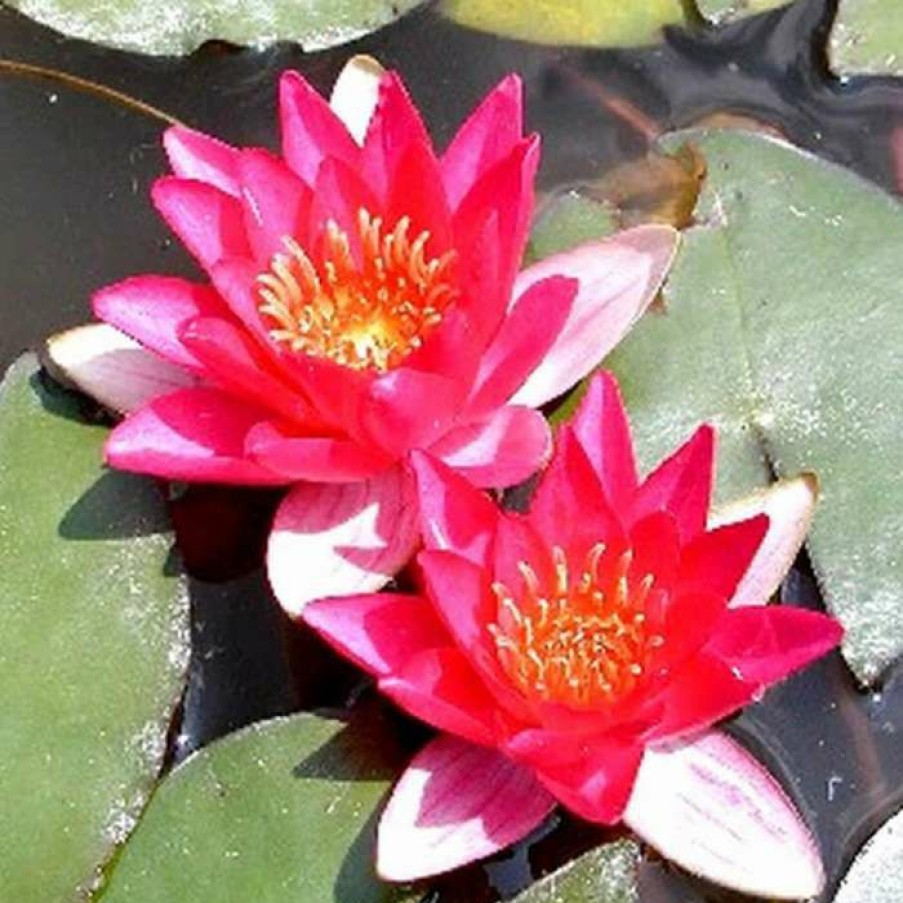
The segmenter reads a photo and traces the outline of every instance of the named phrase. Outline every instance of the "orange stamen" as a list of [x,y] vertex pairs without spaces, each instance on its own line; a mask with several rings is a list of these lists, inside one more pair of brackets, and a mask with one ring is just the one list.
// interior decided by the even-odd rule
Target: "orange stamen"
[[498,601],[498,622],[489,626],[501,665],[513,682],[525,695],[581,708],[593,708],[612,703],[632,692],[648,671],[653,651],[661,646],[664,638],[648,630],[645,606],[655,578],[648,574],[638,581],[629,574],[633,555],[628,549],[604,573],[599,569],[607,550],[601,542],[591,548],[581,570],[573,574],[564,549],[552,547],[552,573],[549,586],[544,588],[534,569],[524,561],[518,565],[524,584],[518,597],[503,583],[494,583],[492,589]]
[[269,271],[257,277],[258,308],[276,342],[287,344],[292,351],[328,359],[357,370],[387,371],[398,365],[409,353],[421,346],[426,336],[441,322],[444,311],[457,296],[451,272],[455,256],[452,250],[437,258],[428,256],[429,231],[422,231],[412,240],[408,234],[411,224],[408,217],[401,217],[388,232],[380,219],[361,208],[357,223],[361,261],[355,261],[348,236],[333,220],[326,224],[323,254],[318,266],[290,236],[283,239],[287,252],[274,255]]

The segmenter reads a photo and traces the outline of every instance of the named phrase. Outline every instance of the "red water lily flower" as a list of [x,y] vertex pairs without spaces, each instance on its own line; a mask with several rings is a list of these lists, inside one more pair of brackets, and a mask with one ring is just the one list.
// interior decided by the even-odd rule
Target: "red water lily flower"
[[525,515],[500,511],[488,498],[436,459],[414,456],[426,547],[418,556],[422,595],[382,594],[314,602],[303,617],[338,649],[377,677],[381,689],[402,707],[445,732],[418,755],[399,783],[381,821],[378,851],[380,873],[401,881],[454,867],[503,847],[534,829],[556,801],[589,821],[608,824],[623,820],[670,858],[711,879],[769,897],[807,897],[819,892],[824,876],[811,836],[774,780],[741,746],[709,727],[759,697],[763,690],[838,644],[842,628],[827,615],[785,606],[765,606],[801,543],[816,492],[810,477],[782,483],[727,515],[727,521],[716,526],[709,514],[713,459],[713,430],[706,426],[642,481],[637,474],[625,413],[613,378],[596,376],[574,421],[559,431],[556,452]]
[[67,369],[89,389],[129,414],[106,443],[106,459],[116,467],[178,480],[247,484],[294,484],[277,513],[268,555],[271,580],[282,603],[295,614],[311,597],[379,587],[408,559],[416,537],[416,509],[401,462],[412,449],[426,450],[480,486],[506,486],[522,480],[548,459],[550,430],[537,408],[584,376],[622,336],[657,292],[675,251],[675,232],[664,226],[643,227],[560,254],[519,272],[533,207],[533,181],[540,157],[537,136],[522,137],[521,81],[511,75],[490,93],[440,156],[396,73],[363,76],[342,78],[331,108],[298,73],[286,72],[280,82],[282,157],[260,149],[238,149],[182,126],[168,130],[164,141],[174,173],[154,185],[153,204],[210,278],[204,285],[169,276],[139,276],[106,288],[94,298],[95,314],[118,331],[107,333],[102,354],[85,350],[84,336]]

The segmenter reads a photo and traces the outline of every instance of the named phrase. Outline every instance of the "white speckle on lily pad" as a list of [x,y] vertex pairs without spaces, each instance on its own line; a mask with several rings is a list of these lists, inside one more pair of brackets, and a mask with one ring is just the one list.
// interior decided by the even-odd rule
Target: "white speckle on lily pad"
[[25,14],[67,35],[122,49],[157,55],[188,54],[206,41],[215,39],[261,48],[279,41],[296,41],[307,51],[325,49],[351,41],[380,28],[419,5],[423,0],[294,0],[174,0],[162,5],[134,0],[7,0],[8,4]]
[[903,870],[899,867],[903,859],[903,813],[898,813],[883,825],[866,844],[857,856],[843,881],[833,903],[899,903],[903,898]]

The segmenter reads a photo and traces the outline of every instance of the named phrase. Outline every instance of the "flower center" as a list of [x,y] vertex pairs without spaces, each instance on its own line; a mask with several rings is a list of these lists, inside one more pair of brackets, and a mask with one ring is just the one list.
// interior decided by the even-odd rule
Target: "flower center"
[[318,267],[291,237],[283,238],[286,251],[273,256],[269,271],[257,277],[257,305],[274,341],[288,345],[295,352],[326,358],[353,369],[386,371],[398,365],[441,321],[444,311],[458,294],[451,281],[451,271],[455,256],[453,250],[437,258],[427,258],[428,230],[409,238],[410,219],[404,216],[387,232],[381,219],[360,208],[357,223],[361,260],[356,262],[348,236],[333,220],[327,223],[322,258]]
[[553,546],[554,577],[546,588],[527,561],[518,565],[525,586],[519,599],[502,583],[492,584],[498,603],[498,622],[489,626],[501,665],[516,686],[526,695],[581,708],[593,708],[613,703],[633,691],[648,669],[653,650],[663,645],[663,638],[647,629],[645,605],[655,578],[648,574],[638,581],[627,578],[633,554],[628,550],[605,569],[601,568],[607,551],[603,543],[592,546],[580,571],[572,574],[564,550]]

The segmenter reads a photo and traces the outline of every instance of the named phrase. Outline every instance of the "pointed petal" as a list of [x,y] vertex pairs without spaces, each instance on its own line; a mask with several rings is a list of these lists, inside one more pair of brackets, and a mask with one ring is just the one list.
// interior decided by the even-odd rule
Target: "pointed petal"
[[496,645],[486,625],[497,621],[497,600],[490,588],[490,577],[487,570],[449,551],[429,550],[420,553],[417,559],[429,600],[445,626],[448,634],[499,703],[517,718],[529,717],[529,709],[520,693],[513,688],[510,680],[501,669]]
[[523,124],[522,96],[523,86],[519,76],[512,74],[501,81],[485,98],[458,131],[442,157],[441,162],[443,180],[450,205],[454,209],[472,185],[490,168],[509,154],[522,138]]
[[249,455],[264,467],[284,475],[287,479],[329,483],[345,483],[368,479],[387,469],[392,464],[389,459],[362,447],[352,440],[313,436],[298,437],[284,434],[271,423],[264,423],[253,429],[248,435],[247,446]]
[[362,144],[378,101],[379,85],[385,71],[377,60],[367,55],[359,54],[349,59],[340,73],[334,84],[330,98],[329,105],[338,118],[343,122],[351,135],[358,144]]
[[449,638],[446,628],[435,615],[429,601],[416,596],[388,593],[325,599],[310,603],[303,609],[302,618],[343,655],[365,670],[378,677],[386,677],[403,669],[414,656],[426,649],[447,646]]
[[272,360],[246,332],[228,321],[214,317],[201,317],[187,323],[182,330],[180,337],[184,345],[201,365],[207,379],[255,406],[298,424],[308,433],[322,427],[322,423],[304,396],[281,379],[271,366]]
[[783,605],[777,606],[736,608],[726,612],[706,647],[706,651],[716,656],[730,668],[737,678],[750,685],[758,692],[798,670],[837,646],[842,639],[843,630],[839,622],[824,614]]
[[548,423],[540,413],[527,407],[507,406],[498,409],[480,422],[455,427],[430,447],[430,452],[477,486],[503,488],[523,481],[543,466],[551,453],[552,441]]
[[133,277],[103,288],[94,295],[92,302],[95,315],[166,359],[189,369],[197,370],[200,364],[183,345],[179,337],[182,327],[188,322],[200,316],[229,317],[229,310],[217,293],[210,286],[199,285],[180,278],[147,275]]
[[303,182],[277,157],[264,150],[251,149],[240,152],[238,166],[245,227],[252,252],[262,272],[269,267],[274,254],[286,251],[285,238],[291,237],[303,247],[307,242],[307,227],[312,199],[310,188]]
[[497,752],[450,736],[441,736],[428,744],[414,759],[398,783],[380,821],[377,848],[377,870],[383,878],[394,881],[406,881],[438,874],[486,857],[524,837],[542,822],[554,806],[554,800],[541,787],[530,772]]
[[740,521],[707,531],[698,536],[682,549],[680,569],[677,580],[677,592],[691,592],[700,591],[714,593],[730,599],[767,533],[769,524],[767,515],[761,514],[746,520]]
[[389,70],[380,79],[377,105],[370,120],[361,155],[361,174],[379,199],[385,200],[389,175],[397,171],[398,161],[409,145],[414,144],[432,153],[432,142],[419,114],[398,74]]
[[785,793],[767,770],[738,744],[720,732],[708,732],[691,741],[647,749],[624,818],[625,823],[664,856],[690,872],[737,891],[771,899],[807,899],[820,894],[825,881],[817,844]]
[[48,339],[46,346],[48,357],[64,383],[68,382],[109,409],[118,413],[128,413],[146,404],[154,398],[184,387],[194,385],[197,379],[183,368],[174,365],[143,348],[130,338],[107,324],[90,324],[57,334]]
[[534,284],[515,301],[483,355],[472,393],[467,405],[467,412],[472,415],[488,411],[506,402],[523,383],[544,357],[570,312],[579,285],[575,280],[558,277],[551,277]]
[[[641,746],[604,738],[583,738],[582,743],[570,741],[566,735],[557,735],[542,731],[530,731],[518,736],[509,746],[518,759],[535,761],[536,775],[545,788],[565,807],[588,821],[604,824],[614,824],[620,819],[629,798],[643,753]],[[570,745],[575,754],[569,761],[553,761],[557,755],[549,740],[556,744]]]
[[301,483],[292,489],[278,508],[268,546],[267,566],[270,583],[279,602],[290,616],[297,617],[309,601],[325,597],[375,592],[387,583],[413,554],[417,539],[417,513],[409,481],[400,468],[394,468],[365,481],[342,484]]
[[413,449],[427,448],[446,432],[460,405],[461,389],[444,376],[402,367],[383,374],[373,381],[361,407],[360,422],[363,429],[372,440],[389,455],[400,457]]
[[230,195],[238,197],[239,191],[237,164],[238,150],[217,139],[179,124],[164,132],[163,141],[167,157],[175,175],[181,178],[201,181]]
[[714,527],[746,519],[762,512],[769,517],[769,530],[729,602],[732,607],[764,604],[774,595],[801,547],[810,525],[818,495],[818,483],[814,474],[804,474],[796,478],[779,481],[760,493],[713,512],[710,518],[710,526]]
[[499,515],[498,509],[485,493],[478,490],[467,480],[431,456],[418,452],[411,454],[411,467],[415,477],[424,545],[428,549],[449,550],[481,567],[487,566],[490,545]]
[[593,376],[577,411],[569,425],[592,465],[614,510],[624,510],[639,484],[628,419],[617,382],[610,373],[601,372]]
[[105,454],[107,462],[116,468],[177,480],[257,485],[287,483],[285,478],[261,467],[245,457],[245,439],[249,429],[266,414],[243,404],[238,399],[212,388],[188,388],[159,397],[132,414],[111,433],[106,443]]
[[630,520],[636,521],[655,511],[665,511],[671,514],[677,522],[682,542],[688,542],[705,528],[707,519],[712,487],[715,433],[711,426],[705,425],[698,429],[688,441],[671,456],[658,466],[643,482],[635,494],[629,514]]
[[205,183],[174,177],[158,179],[152,189],[152,198],[156,209],[189,251],[204,268],[208,268],[224,257],[245,256],[249,253],[241,206],[237,199]]
[[596,367],[627,332],[657,294],[674,258],[679,234],[668,226],[646,225],[625,231],[601,242],[592,242],[541,261],[520,273],[514,293],[519,294],[536,281],[555,274],[579,279],[580,287],[569,318],[542,363],[531,375],[514,397],[515,402],[538,407],[565,392]]
[[359,155],[359,149],[345,125],[315,89],[298,72],[288,71],[281,76],[279,91],[279,101],[282,136],[282,155],[287,163],[306,184],[313,186],[321,163],[325,158],[337,158],[350,165],[355,165]]
[[378,684],[380,690],[406,711],[440,730],[455,734],[476,743],[493,744],[497,705],[460,650],[450,647],[423,650],[411,658],[398,672],[380,680]]

